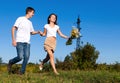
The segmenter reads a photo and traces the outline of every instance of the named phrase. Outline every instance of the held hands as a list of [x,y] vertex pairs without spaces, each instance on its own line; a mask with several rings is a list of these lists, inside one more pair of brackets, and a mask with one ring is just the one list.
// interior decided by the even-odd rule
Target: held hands
[[43,36],[43,32],[42,31],[38,31],[38,33],[42,36]]

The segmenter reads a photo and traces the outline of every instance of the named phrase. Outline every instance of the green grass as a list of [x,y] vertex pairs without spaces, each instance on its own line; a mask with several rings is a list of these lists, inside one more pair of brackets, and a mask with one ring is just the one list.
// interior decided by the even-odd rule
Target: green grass
[[33,73],[28,73],[27,71],[25,75],[21,75],[13,74],[10,75],[6,72],[0,72],[0,83],[120,83],[120,72],[116,72],[100,71],[82,71],[78,70],[66,71],[59,70],[60,74],[59,76],[54,75],[54,73],[53,72],[49,72]]

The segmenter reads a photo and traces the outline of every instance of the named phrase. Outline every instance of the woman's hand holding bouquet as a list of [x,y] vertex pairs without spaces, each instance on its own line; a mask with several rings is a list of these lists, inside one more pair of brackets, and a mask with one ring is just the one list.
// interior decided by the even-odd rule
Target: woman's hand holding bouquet
[[79,37],[80,35],[79,36],[79,32],[78,28],[76,28],[74,27],[71,32],[71,35],[69,39],[67,40],[66,45],[71,45],[72,43],[72,39],[75,39]]

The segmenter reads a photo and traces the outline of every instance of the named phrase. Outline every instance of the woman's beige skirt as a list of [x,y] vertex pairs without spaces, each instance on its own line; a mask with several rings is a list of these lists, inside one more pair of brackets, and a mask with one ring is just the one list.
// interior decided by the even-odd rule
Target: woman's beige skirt
[[45,41],[44,46],[45,51],[50,50],[52,50],[54,53],[56,46],[56,38],[54,37],[47,37]]

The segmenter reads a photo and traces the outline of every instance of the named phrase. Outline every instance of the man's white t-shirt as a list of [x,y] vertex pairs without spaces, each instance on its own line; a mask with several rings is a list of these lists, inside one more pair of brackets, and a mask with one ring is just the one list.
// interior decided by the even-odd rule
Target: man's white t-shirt
[[29,43],[30,43],[30,36],[31,34],[30,33],[34,31],[34,29],[31,21],[29,20],[24,16],[23,17],[19,17],[16,21],[14,25],[16,28],[17,26],[16,40],[16,42]]
[[46,24],[44,27],[47,31],[47,37],[51,37],[52,36],[56,37],[57,30],[59,29],[59,26],[57,25],[56,24],[53,28],[48,25],[50,24]]

